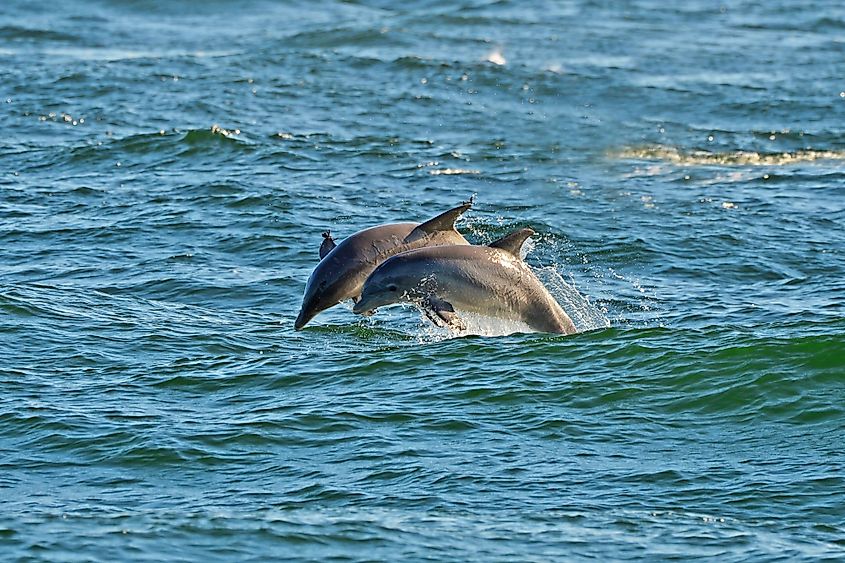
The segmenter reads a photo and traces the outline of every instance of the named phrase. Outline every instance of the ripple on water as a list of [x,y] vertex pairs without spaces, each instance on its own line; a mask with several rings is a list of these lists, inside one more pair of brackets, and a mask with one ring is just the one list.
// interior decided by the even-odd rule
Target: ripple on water
[[[789,0],[726,6],[638,0],[635,9],[586,0],[532,6],[507,2],[263,3],[67,0],[52,12],[25,0],[6,0],[0,13],[4,140],[0,160],[0,552],[9,560],[159,560],[163,552],[193,559],[504,560],[837,560],[843,556],[843,267],[842,145],[841,16],[833,6]],[[344,236],[376,223],[427,218],[475,193],[479,202],[458,227],[472,242],[485,243],[526,225],[539,232],[525,258],[583,331],[571,336],[530,333],[455,338],[404,307],[361,320],[346,305],[326,311],[302,332],[292,326],[324,229]],[[474,332],[492,335],[526,328],[479,318]]]

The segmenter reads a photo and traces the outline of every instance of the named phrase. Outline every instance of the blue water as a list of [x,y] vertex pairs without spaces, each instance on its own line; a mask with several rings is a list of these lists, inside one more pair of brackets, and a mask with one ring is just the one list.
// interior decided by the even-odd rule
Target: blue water
[[[4,561],[231,560],[623,560],[845,560],[845,58],[845,7],[827,1],[631,2],[270,2],[69,0],[60,4],[7,0],[0,9],[0,555]],[[325,229],[340,239],[373,224],[427,219],[475,194],[477,203],[457,228],[479,244],[529,224],[538,233],[527,259],[583,332],[574,336],[523,334],[450,338],[409,309],[395,308],[363,320],[343,304],[323,313],[299,333],[292,326]],[[495,322],[477,331],[496,335]]]

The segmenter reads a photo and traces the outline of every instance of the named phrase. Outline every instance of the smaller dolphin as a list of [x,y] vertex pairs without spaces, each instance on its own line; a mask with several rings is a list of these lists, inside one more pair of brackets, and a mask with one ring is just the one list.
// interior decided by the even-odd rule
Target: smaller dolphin
[[310,276],[307,283],[302,305],[294,326],[299,331],[318,313],[348,299],[357,300],[366,279],[378,265],[394,254],[427,246],[448,245],[470,245],[455,228],[455,221],[473,205],[470,200],[423,223],[400,223],[380,225],[360,231],[336,244],[328,231],[322,234],[323,240],[319,250],[321,260]]
[[364,285],[360,300],[356,302],[352,311],[369,317],[379,307],[402,302],[415,304],[437,325],[460,331],[466,328],[455,311],[466,311],[497,318],[524,322],[533,330],[552,333],[571,334],[577,332],[572,321],[520,256],[520,249],[527,238],[534,234],[533,230],[525,228],[514,232],[486,246],[448,246],[417,249],[392,256],[373,271]]

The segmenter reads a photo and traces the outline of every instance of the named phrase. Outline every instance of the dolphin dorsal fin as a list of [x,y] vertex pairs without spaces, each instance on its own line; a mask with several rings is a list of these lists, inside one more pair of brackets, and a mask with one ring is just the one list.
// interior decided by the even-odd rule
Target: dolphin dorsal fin
[[521,249],[526,240],[536,232],[529,228],[524,228],[510,233],[501,238],[494,241],[488,244],[489,247],[498,248],[507,252],[519,258]]
[[319,251],[319,255],[321,260],[333,249],[335,248],[336,244],[333,239],[329,230],[322,233],[323,240],[320,246]]
[[471,199],[419,225],[405,238],[405,242],[411,242],[418,239],[432,234],[436,232],[443,231],[455,230],[455,223],[457,219],[473,205],[474,198]]

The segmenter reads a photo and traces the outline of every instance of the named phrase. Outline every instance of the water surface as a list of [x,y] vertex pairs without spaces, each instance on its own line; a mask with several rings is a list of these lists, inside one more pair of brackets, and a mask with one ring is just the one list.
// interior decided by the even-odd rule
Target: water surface
[[[61,5],[12,0],[0,12],[0,362],[0,553],[9,561],[338,559],[483,561],[600,559],[837,560],[845,557],[845,412],[845,265],[844,8],[829,2],[616,2],[235,2],[71,0]],[[390,310],[364,321],[342,305],[322,314],[300,333],[292,325],[325,228],[341,237],[380,222],[426,219],[473,195],[478,203],[457,226],[472,241],[482,243],[529,224],[539,233],[527,258],[585,332],[572,337],[535,334],[447,339],[407,309]]]

